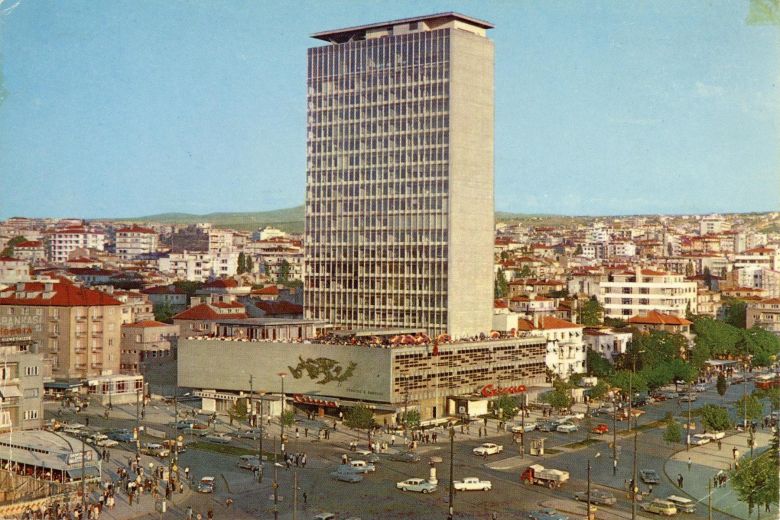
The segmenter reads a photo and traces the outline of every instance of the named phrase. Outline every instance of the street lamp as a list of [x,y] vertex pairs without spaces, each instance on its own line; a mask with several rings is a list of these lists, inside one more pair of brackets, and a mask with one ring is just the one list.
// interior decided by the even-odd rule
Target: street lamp
[[[587,465],[587,511],[586,516],[588,520],[592,519],[591,518],[591,461],[589,457]],[[601,456],[600,452],[597,452],[594,457],[595,459]]]
[[277,374],[281,380],[281,412],[280,416],[281,430],[280,437],[281,441],[280,446],[280,450],[283,454],[285,451],[285,435],[284,431],[285,427],[285,401],[284,380],[286,376],[286,373],[281,372]]
[[453,472],[454,462],[454,439],[455,435],[454,426],[451,422],[449,430],[450,446],[449,490],[449,497],[448,520],[453,520],[454,516],[454,477]]

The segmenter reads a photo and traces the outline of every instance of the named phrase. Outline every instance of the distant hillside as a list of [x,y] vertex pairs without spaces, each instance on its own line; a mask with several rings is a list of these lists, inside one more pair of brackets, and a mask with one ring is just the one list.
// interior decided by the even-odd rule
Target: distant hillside
[[219,228],[228,228],[246,231],[252,231],[268,225],[272,225],[285,231],[295,233],[302,233],[304,226],[304,205],[288,208],[269,211],[255,212],[219,212],[199,215],[184,213],[166,213],[146,216],[135,218],[117,219],[117,221],[150,222],[155,222],[186,225],[204,222],[208,222]]

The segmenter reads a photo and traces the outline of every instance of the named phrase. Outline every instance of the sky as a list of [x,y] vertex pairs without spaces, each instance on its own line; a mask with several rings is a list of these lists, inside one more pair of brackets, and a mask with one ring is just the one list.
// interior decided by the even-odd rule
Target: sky
[[0,218],[15,216],[86,217],[131,217],[167,212],[261,211],[301,205],[304,201],[306,138],[306,48],[323,44],[309,37],[313,32],[452,10],[496,24],[488,33],[495,43],[495,205],[498,210],[531,213],[594,215],[776,211],[780,205],[780,25],[748,23],[748,1],[667,0],[630,2],[467,1],[155,1],[7,0],[0,2]]

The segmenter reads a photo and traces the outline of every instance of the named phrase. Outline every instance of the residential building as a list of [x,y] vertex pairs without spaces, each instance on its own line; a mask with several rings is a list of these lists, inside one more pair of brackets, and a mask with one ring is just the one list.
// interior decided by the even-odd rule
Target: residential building
[[187,292],[172,284],[167,286],[157,286],[145,288],[141,292],[148,297],[153,306],[164,305],[169,305],[171,309],[175,312],[181,311],[187,308],[188,304],[188,297]]
[[77,286],[62,280],[54,280],[47,282],[19,283],[0,292],[0,328],[11,328],[20,329],[20,333],[28,335],[39,345],[47,371],[51,370],[52,377],[58,380],[83,379],[93,376],[118,372],[119,364],[121,314],[121,302],[105,293]]
[[148,255],[157,252],[158,248],[158,234],[154,229],[134,225],[116,230],[116,237],[115,250],[118,257],[123,260],[133,260],[144,255]]
[[38,240],[28,241],[22,242],[14,246],[14,257],[32,264],[45,261],[46,257],[44,245],[42,241]]
[[47,254],[50,261],[56,263],[64,263],[68,260],[69,256],[74,250],[82,248],[103,251],[105,246],[105,237],[103,233],[90,228],[84,225],[79,225],[55,229],[48,234],[47,247]]
[[30,267],[27,261],[21,260],[16,258],[0,257],[0,288],[4,284],[11,284],[22,281],[26,281],[30,279]]
[[267,226],[258,230],[257,235],[257,239],[263,241],[275,238],[287,238],[287,233],[271,226]]
[[246,308],[242,304],[227,298],[193,298],[192,306],[184,311],[173,316],[173,323],[178,326],[182,337],[199,336],[213,334],[217,321],[228,319],[242,319],[247,318]]
[[632,341],[632,332],[622,332],[607,328],[593,328],[589,327],[584,329],[583,336],[583,341],[587,349],[602,355],[611,363],[614,364],[619,356],[623,354],[627,351],[628,344]]
[[758,267],[776,271],[780,271],[780,256],[775,248],[765,247],[759,247],[757,248],[749,249],[739,254],[733,255],[733,269],[739,269],[753,267]]
[[768,298],[761,300],[747,302],[746,317],[746,325],[747,329],[757,326],[767,330],[780,337],[780,298]]
[[719,215],[710,215],[701,218],[700,222],[699,231],[700,235],[716,234],[730,229],[730,226],[726,219]]
[[721,299],[721,294],[720,292],[699,288],[697,291],[697,314],[701,316],[709,316],[715,319],[719,314],[722,306]]
[[19,327],[0,327],[0,432],[38,429],[42,427],[44,418],[43,405],[44,390],[43,385],[44,370],[43,357],[38,351],[38,346],[28,334]]
[[643,315],[633,316],[627,320],[628,324],[644,332],[661,331],[673,333],[678,333],[687,335],[690,334],[690,328],[692,322],[683,317],[654,311],[651,311]]
[[686,282],[682,275],[647,269],[637,268],[633,270],[613,273],[608,280],[600,282],[598,299],[605,309],[605,317],[624,319],[640,314],[656,311],[677,316],[684,317],[687,311],[696,313],[697,297],[697,284],[693,282]]
[[203,253],[186,251],[181,253],[172,253],[158,259],[158,267],[161,272],[171,275],[180,280],[199,281],[205,282],[211,278],[218,278],[232,276],[237,273],[239,253],[235,252]]
[[325,320],[339,326],[419,328],[460,337],[488,332],[492,324],[494,219],[493,191],[494,47],[486,32],[493,25],[452,12],[320,32],[312,36],[328,44],[308,50],[308,131],[304,305],[307,318]]
[[120,370],[124,373],[143,373],[146,364],[172,359],[176,346],[179,334],[179,326],[174,324],[167,324],[152,320],[146,320],[133,323],[122,324],[121,343]]
[[583,326],[550,316],[544,316],[534,320],[520,319],[518,323],[518,331],[526,332],[531,336],[543,337],[546,341],[546,365],[549,371],[566,381],[573,373],[585,373],[586,349],[583,343]]

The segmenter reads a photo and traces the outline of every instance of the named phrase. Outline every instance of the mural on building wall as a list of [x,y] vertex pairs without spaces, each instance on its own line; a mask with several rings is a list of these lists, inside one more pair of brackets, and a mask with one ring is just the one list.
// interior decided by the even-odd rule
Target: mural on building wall
[[323,378],[314,383],[322,385],[335,381],[339,384],[351,378],[357,365],[355,362],[350,362],[345,371],[340,362],[327,358],[322,357],[314,359],[310,358],[304,359],[299,355],[299,364],[295,367],[287,366],[294,378],[299,379],[302,377],[305,370],[309,378],[314,380],[321,376]]

